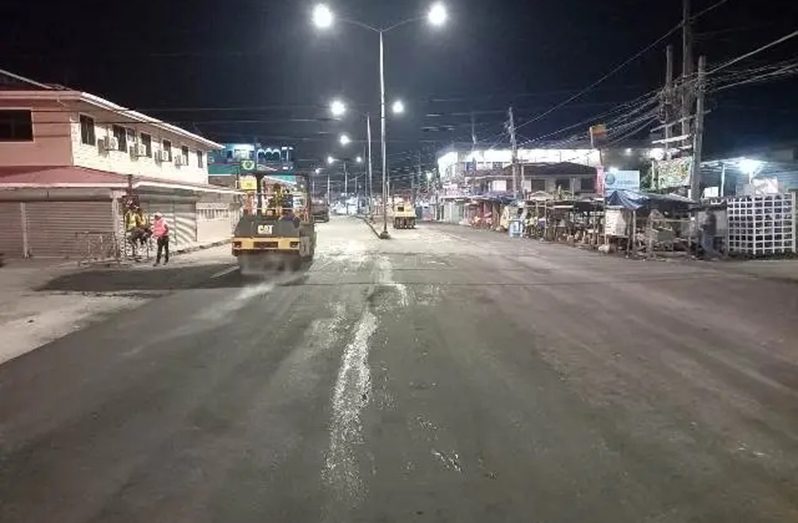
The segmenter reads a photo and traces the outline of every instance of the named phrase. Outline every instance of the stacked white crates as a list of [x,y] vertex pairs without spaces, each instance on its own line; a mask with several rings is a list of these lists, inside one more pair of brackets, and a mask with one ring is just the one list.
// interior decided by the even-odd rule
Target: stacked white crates
[[755,256],[764,256],[791,253],[796,252],[796,193],[780,194],[739,197],[728,199],[729,253]]

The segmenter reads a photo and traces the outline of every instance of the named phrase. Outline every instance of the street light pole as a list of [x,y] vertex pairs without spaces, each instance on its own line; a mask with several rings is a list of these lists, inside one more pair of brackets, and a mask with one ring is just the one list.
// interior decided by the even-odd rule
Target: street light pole
[[349,195],[348,190],[348,177],[347,164],[345,160],[343,162],[343,168],[345,180],[344,188],[345,200],[345,205],[346,215],[348,216]]
[[[386,129],[385,83],[384,60],[384,33],[388,32],[411,23],[421,20],[426,17],[412,17],[404,20],[385,28],[377,28],[359,21],[348,19],[340,19],[342,21],[379,34],[380,100],[381,132],[382,176],[383,218],[383,230],[380,234],[380,238],[388,238],[387,221],[388,177]],[[317,4],[313,11],[313,22],[319,29],[327,29],[334,23],[335,17],[331,10],[325,4]],[[448,15],[445,7],[441,2],[436,2],[429,9],[426,18],[432,26],[441,26],[446,22]],[[401,112],[401,102],[397,107],[396,111]],[[342,111],[339,103],[338,110],[339,115]]]
[[368,205],[370,214],[372,210],[373,175],[372,158],[372,147],[371,124],[370,115],[367,111],[366,115],[367,133],[367,144],[368,166],[368,183],[367,181]]
[[387,228],[387,202],[388,196],[387,173],[387,154],[386,131],[386,116],[385,93],[384,60],[384,32],[380,29],[379,34],[380,84],[380,99],[381,121],[381,144],[382,166],[382,181],[383,215],[383,230],[379,237],[388,239],[389,235]]

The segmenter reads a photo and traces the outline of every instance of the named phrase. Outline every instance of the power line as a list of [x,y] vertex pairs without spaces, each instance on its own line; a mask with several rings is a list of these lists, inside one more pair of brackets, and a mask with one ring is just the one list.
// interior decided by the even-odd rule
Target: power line
[[515,127],[518,129],[539,120],[580,97],[594,88],[625,67],[630,63],[647,52],[681,28],[683,24],[679,23],[670,30],[611,70],[600,78],[570,97],[537,116]]
[[796,30],[756,49],[735,58],[723,64],[708,72],[707,74],[711,75],[727,67],[770,48],[797,36],[798,36],[798,30]]
[[[610,77],[647,52],[679,30],[684,26],[681,22],[664,34],[598,79],[580,91],[537,116],[517,126],[516,129],[519,129],[543,118],[580,97],[602,83]],[[707,13],[726,3],[729,0],[719,0],[719,1],[690,18],[695,20]]]
[[715,9],[728,2],[728,0],[720,0],[712,5],[697,13],[690,18],[693,20],[695,20],[707,13]]

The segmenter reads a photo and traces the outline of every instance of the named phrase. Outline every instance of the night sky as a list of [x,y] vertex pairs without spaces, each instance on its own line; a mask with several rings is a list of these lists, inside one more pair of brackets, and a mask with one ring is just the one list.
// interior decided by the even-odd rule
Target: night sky
[[[341,97],[361,111],[378,112],[377,35],[342,24],[323,34],[308,22],[313,2],[284,0],[170,1],[143,0],[137,2],[1,0],[0,67],[41,81],[64,84],[158,116],[222,142],[258,139],[266,144],[295,144],[300,158],[314,161],[329,154],[344,155],[334,137],[346,130],[356,141],[348,154],[363,146],[365,123],[353,113],[341,122],[328,121],[326,105],[332,97]],[[470,112],[474,112],[477,136],[486,145],[507,143],[501,135],[507,106],[512,103],[521,123],[582,89],[675,26],[681,18],[680,0],[447,0],[451,23],[439,30],[419,22],[386,35],[388,99],[402,98],[408,113],[389,122],[389,153],[393,167],[415,164],[418,150],[429,165],[434,151],[454,141],[470,141]],[[795,77],[768,84],[732,89],[710,99],[706,142],[710,156],[736,146],[797,138],[798,82]],[[696,22],[696,55],[706,53],[710,64],[718,64],[798,29],[798,0],[729,0]],[[680,68],[679,31],[576,101],[521,130],[521,140],[532,139],[595,115],[660,86],[664,79],[664,48],[667,41],[677,44],[677,72]],[[411,16],[423,15],[428,4],[420,1],[335,0],[327,3],[338,15],[382,27]],[[742,68],[798,57],[798,38],[738,65]],[[718,0],[693,0],[696,13]]]

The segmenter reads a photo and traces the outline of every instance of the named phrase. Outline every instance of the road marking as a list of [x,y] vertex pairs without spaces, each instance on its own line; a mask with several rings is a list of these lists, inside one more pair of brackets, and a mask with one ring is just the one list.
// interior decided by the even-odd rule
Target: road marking
[[233,272],[239,268],[235,265],[217,272],[210,277],[211,279],[215,279],[224,276]]
[[323,477],[340,500],[355,504],[362,500],[365,493],[364,485],[359,473],[359,465],[355,450],[363,442],[361,418],[361,412],[368,402],[371,390],[370,370],[368,365],[369,343],[370,338],[377,329],[378,323],[377,317],[366,309],[357,323],[354,338],[344,350],[333,393],[332,404],[332,420],[330,430],[330,444],[326,459]]

